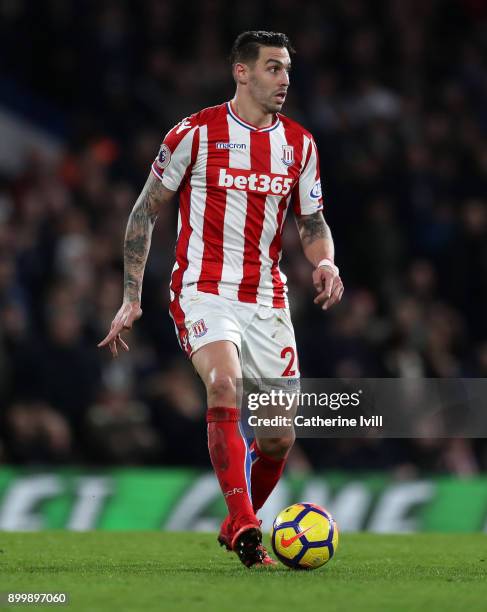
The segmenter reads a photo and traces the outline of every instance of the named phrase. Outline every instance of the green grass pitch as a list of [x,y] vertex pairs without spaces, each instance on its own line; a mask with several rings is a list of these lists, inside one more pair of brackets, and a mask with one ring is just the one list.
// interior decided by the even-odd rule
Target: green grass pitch
[[[335,557],[325,567],[309,572],[295,572],[280,565],[276,568],[248,570],[240,564],[235,555],[218,547],[213,534],[148,532],[95,532],[81,533],[52,531],[36,533],[0,533],[0,592],[68,592],[70,604],[48,608],[73,611],[96,611],[247,612],[370,611],[485,611],[487,607],[487,534],[437,534],[403,535],[343,534]],[[0,610],[37,609],[39,605],[22,606],[14,605]]]

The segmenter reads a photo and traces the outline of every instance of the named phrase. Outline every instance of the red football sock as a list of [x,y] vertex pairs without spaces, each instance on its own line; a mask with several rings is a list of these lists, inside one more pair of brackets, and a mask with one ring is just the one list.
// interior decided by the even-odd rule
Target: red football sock
[[250,474],[251,462],[250,453],[246,441],[239,428],[239,421],[240,411],[236,408],[214,407],[208,409],[207,415],[208,429],[208,443],[211,460],[226,502],[232,522],[249,518],[256,522],[250,495]]
[[263,506],[278,482],[283,472],[287,457],[280,459],[274,459],[264,454],[259,448],[255,440],[254,440],[251,446],[251,452],[257,456],[252,464],[251,477],[251,490],[253,506],[255,514]]

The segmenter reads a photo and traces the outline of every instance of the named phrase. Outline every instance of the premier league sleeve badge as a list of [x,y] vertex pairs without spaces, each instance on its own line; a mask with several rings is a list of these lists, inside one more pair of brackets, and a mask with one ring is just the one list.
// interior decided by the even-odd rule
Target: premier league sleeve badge
[[158,168],[162,170],[166,168],[169,164],[171,159],[171,152],[168,146],[164,142],[161,146],[157,156],[155,162]]

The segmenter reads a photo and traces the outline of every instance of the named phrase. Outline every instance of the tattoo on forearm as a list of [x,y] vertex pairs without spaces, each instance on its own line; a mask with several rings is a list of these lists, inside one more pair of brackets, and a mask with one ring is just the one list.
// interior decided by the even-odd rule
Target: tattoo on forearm
[[141,297],[143,276],[151,241],[152,232],[157,217],[157,213],[161,199],[160,194],[160,182],[151,175],[148,179],[129,217],[126,230],[124,248],[124,299],[131,302],[140,301]]
[[320,211],[311,215],[304,215],[300,217],[297,217],[297,223],[301,240],[304,248],[319,239],[332,240],[331,232],[329,227],[325,221],[322,212]]

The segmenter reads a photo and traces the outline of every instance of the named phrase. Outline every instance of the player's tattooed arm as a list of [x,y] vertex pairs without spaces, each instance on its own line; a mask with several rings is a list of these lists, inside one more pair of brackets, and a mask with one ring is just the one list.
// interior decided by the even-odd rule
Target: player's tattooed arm
[[129,347],[122,337],[121,333],[132,328],[133,323],[141,317],[142,311],[140,303],[144,271],[150,246],[152,233],[159,210],[162,205],[170,201],[174,193],[163,186],[161,182],[151,173],[129,217],[126,230],[124,248],[124,299],[110,326],[110,330],[105,338],[98,344],[99,349],[108,346],[113,356],[117,357],[119,348],[128,351]]
[[124,302],[141,302],[141,297],[143,276],[151,242],[152,233],[161,205],[170,200],[174,193],[164,187],[162,183],[151,173],[129,216],[125,235],[124,250]]
[[334,264],[334,244],[330,228],[323,217],[323,213],[320,211],[310,215],[300,215],[296,219],[304,252],[307,258],[315,268],[312,274],[313,284],[317,293],[314,303],[326,310],[341,300],[344,289],[338,270]]
[[300,237],[304,252],[310,261],[315,265],[322,259],[327,258],[333,260],[334,256],[334,246],[331,231],[325,220],[322,212],[319,211],[313,214],[297,216],[296,220]]

